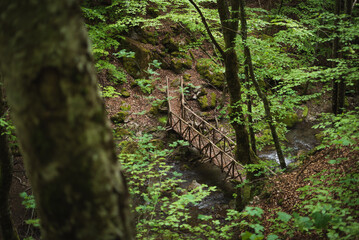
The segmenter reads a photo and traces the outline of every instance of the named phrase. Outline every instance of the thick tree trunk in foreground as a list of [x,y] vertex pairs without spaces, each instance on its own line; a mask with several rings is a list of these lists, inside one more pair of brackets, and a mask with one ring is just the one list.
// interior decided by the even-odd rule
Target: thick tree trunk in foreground
[[76,0],[36,1],[23,1],[1,0],[0,5],[0,69],[4,74],[6,91],[24,160],[34,193],[41,222],[42,238],[50,240],[70,239],[77,240],[108,240],[133,239],[131,227],[128,190],[123,176],[117,162],[111,132],[108,125],[102,102],[98,94],[96,77],[88,44],[88,39],[81,16],[81,12]]
[[276,150],[279,160],[281,168],[284,169],[286,168],[286,164],[284,158],[277,133],[276,128],[273,122],[273,118],[270,109],[270,104],[267,98],[263,93],[255,77],[251,56],[250,50],[247,44],[247,25],[244,6],[244,0],[239,0],[240,6],[241,31],[242,39],[244,47],[245,63],[248,67],[249,75],[255,87],[257,93],[264,105],[266,122],[267,121],[271,131]]
[[[16,230],[13,225],[10,212],[9,201],[9,193],[12,181],[12,171],[13,167],[12,158],[9,149],[5,132],[6,131],[4,127],[0,126],[0,237],[3,236],[0,239],[13,240],[19,240]],[[2,93],[2,88],[0,84],[0,117],[4,117],[5,111]]]

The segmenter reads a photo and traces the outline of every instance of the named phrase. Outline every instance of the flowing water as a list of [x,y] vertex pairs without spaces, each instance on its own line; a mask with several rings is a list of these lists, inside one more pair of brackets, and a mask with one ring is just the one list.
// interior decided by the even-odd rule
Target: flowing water
[[[318,132],[312,128],[312,123],[303,122],[299,123],[286,134],[286,137],[288,141],[285,147],[288,148],[287,154],[285,154],[285,160],[287,165],[291,163],[295,162],[297,156],[301,154],[309,151],[315,147],[318,143],[315,134]],[[279,160],[275,150],[271,150],[269,151],[262,151],[259,155],[259,157],[271,160],[274,160],[279,163]]]

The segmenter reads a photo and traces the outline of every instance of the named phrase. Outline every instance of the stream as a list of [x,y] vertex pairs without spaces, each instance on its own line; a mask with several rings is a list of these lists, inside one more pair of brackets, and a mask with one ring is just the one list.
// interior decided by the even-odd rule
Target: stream
[[[297,156],[307,152],[314,148],[318,143],[315,135],[318,131],[312,128],[313,124],[306,122],[300,122],[293,127],[286,135],[288,142],[284,145],[288,150],[285,154],[285,161],[287,165],[291,164],[297,160]],[[274,160],[279,164],[279,160],[275,150],[265,151],[265,150],[259,153],[259,157],[270,160]]]
[[[185,180],[181,187],[185,188],[189,188],[191,185],[199,183],[217,187],[218,191],[212,193],[199,204],[197,205],[198,211],[204,212],[208,214],[225,214],[225,210],[229,208],[233,208],[234,206],[232,194],[234,193],[233,185],[230,183],[223,182],[224,175],[219,168],[210,164],[206,164],[189,162],[186,157],[182,157],[182,159],[169,161],[173,168],[172,170],[182,174],[181,179]],[[285,156],[286,163],[289,164],[295,162],[298,154],[304,153],[309,151],[316,146],[317,142],[316,137],[315,139],[316,130],[311,128],[312,124],[304,122],[300,122],[286,134],[288,142],[285,146],[290,150]],[[259,156],[266,159],[279,161],[275,150],[271,150],[269,151],[264,151],[260,152]]]

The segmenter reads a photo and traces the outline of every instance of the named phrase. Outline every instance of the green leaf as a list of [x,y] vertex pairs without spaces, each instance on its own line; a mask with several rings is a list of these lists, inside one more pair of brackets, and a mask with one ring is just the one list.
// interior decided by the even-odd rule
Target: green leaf
[[317,228],[323,229],[327,227],[329,222],[331,218],[329,215],[321,212],[315,212],[310,216],[313,218],[314,222],[314,226]]
[[212,216],[205,215],[199,214],[198,217],[199,220],[203,220],[206,221],[212,219]]
[[275,234],[270,234],[267,236],[267,240],[275,240],[280,238]]
[[256,216],[261,217],[264,211],[261,208],[257,207],[246,207],[245,209],[245,213],[246,212],[251,216]]
[[292,216],[284,212],[278,212],[277,215],[278,213],[278,218],[282,221],[286,223],[292,218]]

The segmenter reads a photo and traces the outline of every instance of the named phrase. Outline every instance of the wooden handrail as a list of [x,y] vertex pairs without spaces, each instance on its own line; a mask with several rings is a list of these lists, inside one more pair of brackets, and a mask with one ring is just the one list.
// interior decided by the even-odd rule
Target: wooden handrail
[[[186,106],[183,90],[183,80],[181,77],[180,102],[180,116],[173,112],[170,101],[170,90],[168,77],[166,77],[167,89],[166,88],[168,105],[168,123],[172,129],[179,133],[184,139],[189,141],[193,146],[197,148],[206,155],[207,159],[211,162],[215,161],[215,164],[222,169],[222,171],[226,172],[226,178],[229,176],[234,179],[240,179],[242,182],[242,174],[239,172],[244,169],[243,165],[236,161],[232,153],[227,151],[233,151],[233,146],[235,146],[235,142],[211,124],[196,114],[193,110]],[[210,132],[206,135],[202,133],[185,118],[189,115],[190,121],[200,122],[200,126],[202,126]],[[216,145],[221,142],[224,142],[224,149]],[[220,135],[219,140],[215,142],[216,134]],[[208,135],[211,134],[213,141]],[[226,151],[226,145],[228,145],[228,149]],[[194,115],[194,118],[190,117]],[[197,138],[198,136],[198,140],[194,140]]]
[[237,161],[233,158],[234,157],[228,154],[228,153],[224,151],[219,147],[211,141],[211,140],[201,133],[190,124],[179,116],[173,112],[171,112],[171,115],[174,115],[176,117],[181,121],[188,126],[199,135],[204,138],[212,145],[217,149],[219,150],[234,162],[239,166],[242,168],[243,168],[243,165],[242,165]]

